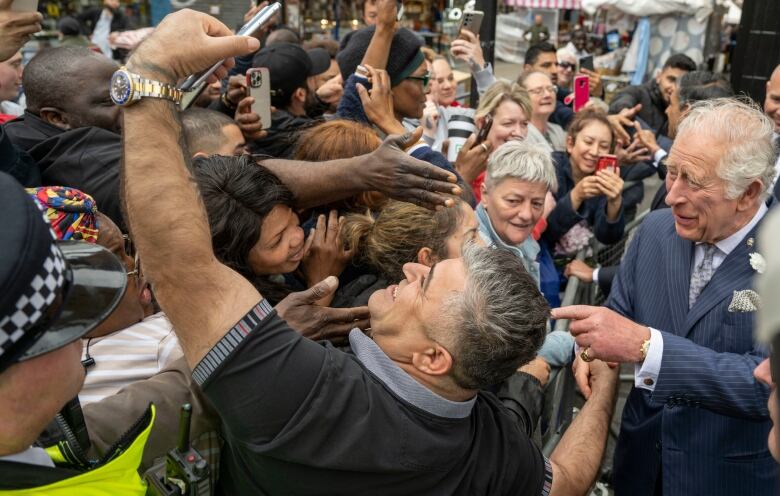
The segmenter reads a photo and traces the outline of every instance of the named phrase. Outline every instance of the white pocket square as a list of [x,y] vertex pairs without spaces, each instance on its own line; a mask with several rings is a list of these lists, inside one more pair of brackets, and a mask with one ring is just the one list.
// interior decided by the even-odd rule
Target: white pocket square
[[752,290],[733,291],[733,298],[728,308],[728,312],[753,312],[758,310],[761,306],[761,300],[758,294]]

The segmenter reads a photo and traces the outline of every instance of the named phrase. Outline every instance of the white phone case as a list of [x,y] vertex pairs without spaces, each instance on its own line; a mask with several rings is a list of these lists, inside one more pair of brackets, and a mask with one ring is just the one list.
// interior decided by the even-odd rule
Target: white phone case
[[252,111],[260,117],[264,129],[270,128],[271,124],[270,74],[268,68],[260,67],[262,68],[252,68],[247,71],[247,85],[249,96],[255,99],[252,105]]

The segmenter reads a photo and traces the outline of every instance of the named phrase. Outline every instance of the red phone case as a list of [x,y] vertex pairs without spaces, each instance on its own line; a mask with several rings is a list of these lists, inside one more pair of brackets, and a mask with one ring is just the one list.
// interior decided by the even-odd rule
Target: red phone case
[[618,173],[618,163],[616,155],[603,155],[598,158],[596,169],[597,172],[601,170],[607,169],[611,169],[613,172]]
[[576,76],[573,83],[574,91],[574,95],[573,110],[578,113],[587,103],[589,99],[589,76]]

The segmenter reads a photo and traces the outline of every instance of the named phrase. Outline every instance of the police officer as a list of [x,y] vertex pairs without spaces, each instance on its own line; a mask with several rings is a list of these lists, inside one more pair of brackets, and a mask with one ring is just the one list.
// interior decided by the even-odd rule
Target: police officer
[[[115,495],[145,494],[145,486],[137,472],[144,445],[152,425],[154,413],[152,406],[99,460],[87,460],[88,438],[82,425],[72,425],[72,420],[79,420],[78,408],[62,409],[80,391],[85,373],[81,361],[81,338],[109,315],[124,293],[127,279],[123,265],[112,253],[97,245],[76,241],[57,241],[42,213],[25,191],[11,176],[0,172],[0,343],[0,493],[61,495],[68,494],[85,494],[91,488],[99,488]],[[53,419],[60,435],[49,438],[48,445],[36,439]]]

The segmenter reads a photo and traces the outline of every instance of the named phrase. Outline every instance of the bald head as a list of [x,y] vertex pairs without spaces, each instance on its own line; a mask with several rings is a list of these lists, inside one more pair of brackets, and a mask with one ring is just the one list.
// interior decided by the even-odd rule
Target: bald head
[[780,64],[774,70],[770,78],[767,83],[765,100],[764,105],[764,110],[768,117],[773,121],[776,134],[780,134]]
[[58,47],[45,50],[36,55],[25,68],[23,79],[23,85],[27,99],[27,109],[51,124],[64,130],[92,126],[117,131],[119,110],[110,100],[109,87],[112,74],[119,67],[112,60],[85,47]]

